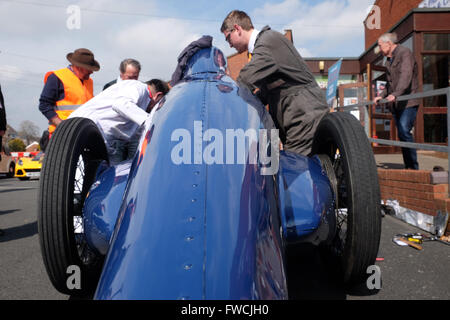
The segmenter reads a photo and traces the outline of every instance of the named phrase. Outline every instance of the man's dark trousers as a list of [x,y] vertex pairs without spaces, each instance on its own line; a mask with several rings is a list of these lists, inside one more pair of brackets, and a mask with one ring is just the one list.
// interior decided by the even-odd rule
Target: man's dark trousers
[[[409,107],[402,110],[394,110],[393,114],[395,119],[398,135],[400,141],[409,142],[415,142],[411,131],[414,125],[416,118],[418,106],[413,107]],[[417,157],[417,153],[416,149],[410,148],[402,148],[403,159],[405,165],[405,169],[411,169],[418,170],[419,168]]]

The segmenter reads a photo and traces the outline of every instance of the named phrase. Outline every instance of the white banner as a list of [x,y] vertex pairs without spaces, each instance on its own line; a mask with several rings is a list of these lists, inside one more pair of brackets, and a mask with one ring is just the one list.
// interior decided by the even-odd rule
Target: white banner
[[446,8],[450,7],[450,0],[424,0],[419,4],[419,8]]

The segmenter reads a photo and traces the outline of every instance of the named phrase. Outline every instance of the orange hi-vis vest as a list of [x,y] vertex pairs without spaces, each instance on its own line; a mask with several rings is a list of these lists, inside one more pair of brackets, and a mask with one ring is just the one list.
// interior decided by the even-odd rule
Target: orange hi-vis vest
[[[67,119],[69,115],[81,105],[85,103],[93,97],[93,80],[91,79],[81,81],[69,68],[64,68],[62,69],[48,72],[45,76],[44,83],[46,83],[48,78],[51,74],[55,74],[63,84],[64,88],[64,98],[56,102],[56,114],[63,120]],[[56,127],[53,125],[49,125],[49,134],[53,133]]]

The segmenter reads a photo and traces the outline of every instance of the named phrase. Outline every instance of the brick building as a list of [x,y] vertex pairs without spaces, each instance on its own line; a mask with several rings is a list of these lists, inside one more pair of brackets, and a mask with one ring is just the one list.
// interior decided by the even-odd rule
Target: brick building
[[[380,53],[375,52],[378,37],[384,33],[389,32],[397,33],[400,43],[410,48],[414,53],[419,69],[419,90],[424,91],[442,88],[449,86],[450,64],[450,3],[446,0],[375,0],[374,9],[369,13],[364,22],[365,28],[365,51],[358,57],[344,57],[341,68],[339,83],[338,101],[339,105],[346,105],[373,99],[385,79],[383,64],[385,60]],[[446,144],[447,138],[447,112],[445,96],[424,99],[418,113],[415,131],[415,141],[421,143]],[[371,135],[379,138],[397,140],[397,133],[390,112],[384,107],[372,108],[373,120],[371,124]],[[322,88],[326,87],[328,79],[327,69],[338,61],[340,57],[317,57],[304,59],[315,76],[318,83]],[[236,79],[241,69],[248,61],[247,52],[240,54],[235,54],[228,57],[228,63],[231,78]],[[379,146],[375,152],[398,152],[399,148],[384,146]],[[285,30],[285,36],[293,42],[292,30]],[[360,115],[360,119],[364,124],[364,119],[362,109]],[[436,6],[440,8],[429,8],[430,5]]]
[[[364,20],[365,30],[365,52],[358,57],[352,58],[344,58],[341,72],[339,96],[339,104],[344,105],[373,99],[385,81],[384,57],[376,51],[377,39],[386,32],[395,32],[401,44],[411,49],[418,64],[419,75],[419,91],[425,91],[448,87],[450,78],[450,2],[443,0],[375,0],[373,9]],[[447,109],[445,96],[423,99],[418,113],[415,130],[415,141],[421,143],[447,144]],[[397,134],[391,113],[385,108],[374,106],[372,110],[373,120],[371,124],[371,134],[379,138],[397,140]],[[326,70],[339,59],[337,58],[319,58],[305,58],[319,83],[326,83],[328,75]],[[375,152],[397,152],[399,148],[389,147],[380,147]],[[321,69],[321,64],[326,66]]]
[[[374,4],[379,7],[382,14],[381,19],[379,19],[380,24],[380,28],[365,28],[365,50],[369,49],[377,40],[383,33],[387,32],[400,21],[404,18],[405,14],[411,10],[418,7],[423,0],[376,0]],[[367,18],[366,17],[365,25],[368,23]],[[370,13],[368,17],[369,19]]]

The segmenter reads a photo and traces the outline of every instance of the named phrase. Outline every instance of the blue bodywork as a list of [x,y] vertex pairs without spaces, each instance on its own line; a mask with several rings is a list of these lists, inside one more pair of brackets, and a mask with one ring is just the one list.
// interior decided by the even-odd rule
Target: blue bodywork
[[[116,166],[101,165],[84,206],[84,228],[89,246],[106,256],[95,299],[288,299],[284,253],[287,244],[305,241],[319,243],[330,238],[334,205],[331,187],[318,159],[304,157],[287,152],[278,152],[278,140],[272,140],[260,133],[267,132],[271,137],[275,136],[274,125],[265,107],[246,90],[238,87],[232,79],[225,74],[217,56],[223,53],[215,47],[199,51],[190,61],[183,81],[175,86],[159,104],[152,118],[147,121],[138,152],[133,160]],[[246,143],[239,146],[239,139],[243,136]]]

